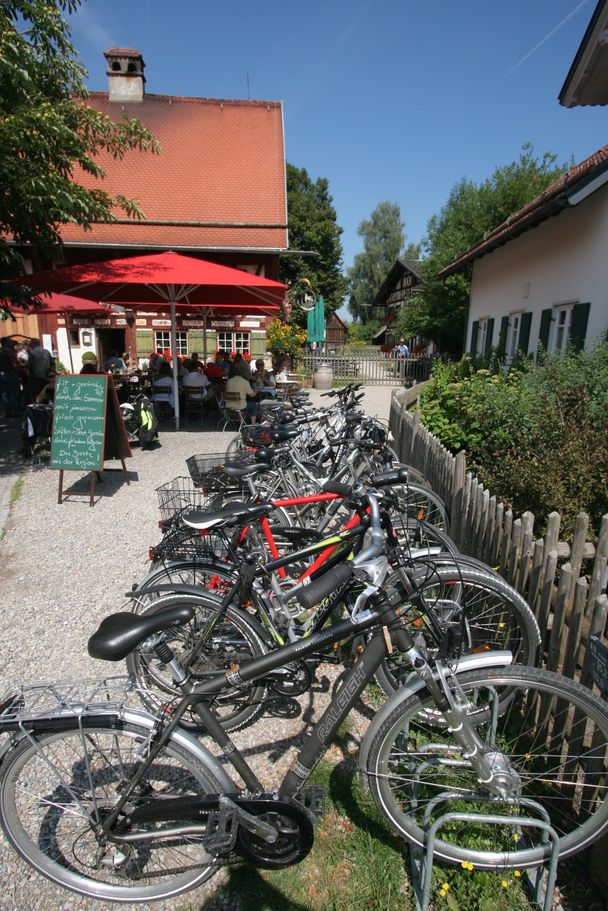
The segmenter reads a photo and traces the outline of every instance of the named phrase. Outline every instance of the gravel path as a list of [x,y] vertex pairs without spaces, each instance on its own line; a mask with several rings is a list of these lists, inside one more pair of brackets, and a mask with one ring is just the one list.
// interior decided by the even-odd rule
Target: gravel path
[[[223,452],[232,433],[200,432],[193,421],[191,428],[178,433],[161,431],[162,448],[152,451],[133,450],[133,458],[127,460],[130,482],[127,486],[120,471],[106,472],[93,509],[84,496],[57,505],[58,473],[47,468],[25,470],[23,492],[13,508],[0,549],[3,600],[0,615],[0,640],[4,644],[0,694],[19,682],[38,682],[121,673],[123,667],[91,660],[85,651],[88,638],[105,616],[125,606],[124,593],[146,573],[148,548],[159,539],[156,488],[174,477],[187,475],[185,459],[194,453]],[[328,677],[319,681],[312,692],[301,698],[301,714],[292,719],[266,717],[234,738],[270,786],[278,783],[293,756],[295,745],[327,698],[326,692],[336,669],[328,669]],[[25,866],[0,836],[0,875],[3,887],[0,903],[2,911],[24,909],[101,911],[112,906],[60,890]],[[221,907],[221,894],[213,896],[221,876],[205,888],[151,907],[187,911]],[[363,405],[368,413],[388,419],[391,387],[369,387]],[[81,491],[87,490],[86,478],[76,484]],[[318,393],[313,391],[312,401],[322,403]]]

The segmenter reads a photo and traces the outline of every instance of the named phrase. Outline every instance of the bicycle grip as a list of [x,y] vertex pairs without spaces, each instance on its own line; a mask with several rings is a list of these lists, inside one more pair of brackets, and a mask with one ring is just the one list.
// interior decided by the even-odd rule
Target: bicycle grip
[[406,468],[397,468],[395,469],[391,469],[375,475],[371,479],[372,486],[378,488],[395,485],[396,484],[407,484],[408,480],[408,473]]
[[295,599],[305,611],[320,602],[336,589],[340,588],[351,576],[353,571],[351,564],[340,564],[340,565],[328,571],[319,579],[305,587],[302,591],[297,594]]

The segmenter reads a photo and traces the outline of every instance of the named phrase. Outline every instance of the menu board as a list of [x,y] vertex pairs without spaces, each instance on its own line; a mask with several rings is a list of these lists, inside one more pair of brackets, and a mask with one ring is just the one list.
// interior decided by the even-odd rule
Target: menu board
[[101,470],[103,466],[105,419],[108,377],[104,375],[57,375],[55,385],[53,424],[51,448],[51,468],[69,470]]

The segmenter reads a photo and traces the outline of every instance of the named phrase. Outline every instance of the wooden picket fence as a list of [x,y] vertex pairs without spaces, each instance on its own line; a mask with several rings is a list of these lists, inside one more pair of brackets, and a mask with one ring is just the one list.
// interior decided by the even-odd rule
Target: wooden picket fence
[[534,533],[535,516],[530,511],[515,519],[511,510],[488,491],[466,467],[466,458],[463,453],[453,456],[422,424],[417,414],[410,413],[408,409],[417,398],[422,387],[394,391],[391,400],[390,426],[400,458],[422,472],[436,492],[444,499],[451,513],[451,534],[461,551],[484,561],[495,569],[526,598],[537,618],[543,637],[546,666],[593,687],[588,648],[591,636],[606,636],[608,605],[606,590],[608,551],[608,514],[603,517],[597,543],[588,542],[589,519],[583,512],[578,516],[571,545],[560,540],[560,514],[554,511],[549,517],[545,534],[537,538]]
[[[556,511],[549,516],[543,537],[534,537],[534,514],[528,512],[516,518],[508,507],[491,494],[467,468],[465,454],[452,455],[422,424],[418,416],[408,411],[425,383],[412,388],[394,391],[391,400],[390,427],[400,459],[421,471],[438,494],[443,498],[451,513],[451,534],[461,551],[484,561],[495,569],[525,597],[535,613],[542,635],[545,666],[585,685],[608,699],[608,690],[601,690],[594,679],[589,642],[595,636],[606,642],[608,614],[608,514],[603,516],[597,542],[588,541],[589,520],[587,514],[579,513],[571,544],[560,540],[560,515]],[[589,874],[601,891],[608,887],[606,868],[608,839],[606,835],[593,845],[589,865]],[[567,729],[561,728],[564,751],[580,746]]]

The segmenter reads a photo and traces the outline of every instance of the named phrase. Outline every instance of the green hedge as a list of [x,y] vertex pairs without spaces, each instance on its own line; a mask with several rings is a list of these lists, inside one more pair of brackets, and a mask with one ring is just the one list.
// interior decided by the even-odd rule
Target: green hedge
[[438,364],[420,400],[420,415],[425,425],[454,453],[465,449],[468,466],[493,493],[510,504],[517,515],[531,509],[542,525],[551,511],[558,510],[563,518],[562,530],[566,536],[571,533],[577,513],[583,511],[589,514],[593,532],[597,533],[602,515],[608,512],[608,344],[602,342],[591,351],[550,357],[536,367],[525,361],[507,372],[503,368],[479,369],[467,358],[456,364]]

